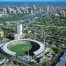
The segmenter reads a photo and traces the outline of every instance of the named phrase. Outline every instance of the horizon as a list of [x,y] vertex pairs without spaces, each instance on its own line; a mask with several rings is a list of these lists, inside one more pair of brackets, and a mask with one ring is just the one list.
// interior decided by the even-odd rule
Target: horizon
[[66,0],[0,0],[0,2],[66,2]]
[[0,1],[0,2],[4,2],[7,3],[7,2],[11,3],[9,2],[14,3],[19,2],[17,3],[21,2],[30,3],[30,2],[37,3],[54,3],[52,2],[59,3],[64,3],[65,2],[66,4],[66,1],[42,1],[44,2],[40,1],[41,2],[37,1]]

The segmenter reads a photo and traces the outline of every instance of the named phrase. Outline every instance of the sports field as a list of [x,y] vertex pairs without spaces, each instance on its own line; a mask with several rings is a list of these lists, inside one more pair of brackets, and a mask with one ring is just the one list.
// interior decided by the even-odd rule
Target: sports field
[[32,45],[30,44],[14,44],[16,45],[11,45],[9,48],[9,50],[13,51],[14,53],[15,51],[17,56],[22,55],[24,55],[26,51],[27,53],[32,47]]

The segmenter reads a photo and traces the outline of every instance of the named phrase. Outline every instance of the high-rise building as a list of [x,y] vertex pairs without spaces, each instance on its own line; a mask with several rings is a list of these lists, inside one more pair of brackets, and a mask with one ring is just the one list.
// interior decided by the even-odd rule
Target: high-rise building
[[48,4],[47,8],[47,12],[48,14],[50,10],[50,6]]
[[66,14],[64,10],[62,10],[62,13],[65,18]]
[[7,14],[7,9],[5,8],[3,8],[3,13],[6,14]]
[[14,36],[14,40],[20,40],[22,36],[22,24],[18,24],[17,22],[16,30],[16,34]]
[[34,4],[32,8],[33,12],[35,12],[37,8]]
[[17,30],[16,28],[17,34],[23,35],[22,34],[22,24],[17,24]]
[[30,8],[28,8],[28,12],[31,13],[33,13],[33,10]]
[[10,7],[7,8],[7,13],[10,14],[11,14],[12,11]]

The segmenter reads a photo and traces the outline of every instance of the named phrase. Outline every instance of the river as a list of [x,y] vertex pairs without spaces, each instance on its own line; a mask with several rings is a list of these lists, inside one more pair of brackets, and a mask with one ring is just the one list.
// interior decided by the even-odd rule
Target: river
[[42,16],[44,13],[42,12],[35,12],[37,13],[32,13],[29,15],[22,17],[23,20],[28,19],[34,19],[34,18]]

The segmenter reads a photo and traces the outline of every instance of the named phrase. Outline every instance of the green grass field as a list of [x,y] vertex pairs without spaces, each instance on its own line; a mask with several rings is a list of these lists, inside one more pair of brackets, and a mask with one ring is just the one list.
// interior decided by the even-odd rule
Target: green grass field
[[26,51],[27,53],[32,47],[32,45],[30,44],[15,44],[17,45],[13,45],[9,47],[10,50],[14,52],[16,52],[16,54],[17,56],[22,55],[24,55]]
[[27,15],[30,15],[26,13],[24,14],[10,14],[7,16],[0,17],[0,22],[14,21],[21,20],[22,18],[23,17]]

